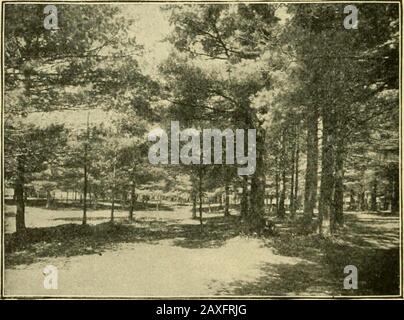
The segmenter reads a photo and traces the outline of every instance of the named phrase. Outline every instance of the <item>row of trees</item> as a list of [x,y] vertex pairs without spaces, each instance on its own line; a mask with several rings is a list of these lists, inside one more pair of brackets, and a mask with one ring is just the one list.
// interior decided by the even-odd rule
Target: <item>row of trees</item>
[[[349,195],[363,210],[366,191],[371,191],[371,209],[375,209],[378,196],[384,195],[385,205],[398,212],[399,186],[398,152],[399,148],[398,67],[398,6],[394,4],[359,4],[360,28],[348,30],[343,27],[343,4],[217,4],[163,6],[174,30],[167,39],[173,47],[171,56],[159,66],[159,74],[154,79],[142,73],[136,58],[142,51],[128,31],[132,21],[123,18],[116,5],[60,5],[60,30],[50,31],[42,27],[42,5],[6,6],[6,37],[5,41],[6,91],[5,134],[6,178],[14,186],[17,204],[17,231],[24,231],[24,186],[31,180],[52,180],[67,188],[73,185],[84,189],[83,223],[86,223],[86,198],[89,183],[99,196],[107,194],[112,202],[111,219],[117,193],[130,191],[130,218],[133,214],[136,185],[149,181],[162,190],[185,189],[189,191],[195,218],[199,202],[199,214],[202,224],[202,204],[206,191],[220,189],[225,194],[224,212],[228,216],[230,190],[242,189],[240,208],[243,225],[252,232],[263,227],[266,193],[275,199],[276,212],[280,219],[287,215],[285,201],[290,198],[289,217],[294,218],[300,206],[308,223],[318,216],[319,231],[328,234],[343,224],[343,198]],[[239,177],[235,166],[201,165],[166,167],[152,167],[147,160],[146,132],[155,124],[169,128],[170,119],[178,120],[184,127],[205,128],[256,129],[256,170],[252,176]],[[89,122],[79,131],[58,125],[43,128],[31,127],[23,121],[28,113],[70,109],[90,109],[95,107],[112,109],[119,115],[110,127],[92,127]]]
[[[123,17],[119,8],[109,5],[58,5],[60,29],[48,30],[43,27],[43,5],[8,5],[5,9],[5,85],[5,171],[7,182],[15,187],[17,233],[25,231],[25,199],[24,194],[27,183],[35,181],[56,182],[65,189],[73,184],[82,188],[84,197],[83,224],[86,224],[86,199],[90,181],[94,191],[112,192],[112,203],[117,189],[115,182],[118,176],[124,177],[129,184],[142,173],[136,166],[144,148],[139,140],[146,127],[139,119],[153,118],[150,106],[158,92],[158,86],[151,78],[143,74],[136,59],[142,53],[142,49],[128,32],[132,21]],[[125,115],[112,128],[92,127],[89,122],[82,128],[54,125],[44,128],[34,126],[27,121],[29,115],[38,112],[49,113],[57,111],[94,109],[98,107],[113,109]]]
[[[301,158],[305,159],[304,186],[304,214],[308,221],[312,220],[318,198],[318,215],[320,232],[330,233],[343,223],[344,192],[357,193],[357,198],[363,198],[365,190],[371,186],[373,208],[380,192],[389,200],[392,211],[398,211],[398,153],[399,149],[398,66],[398,5],[358,5],[361,20],[359,29],[346,30],[343,26],[343,5],[326,5],[301,4],[284,6],[270,5],[238,5],[188,6],[171,8],[170,21],[175,27],[170,40],[180,53],[174,56],[161,67],[167,78],[167,95],[175,116],[197,127],[214,124],[234,128],[257,128],[257,170],[251,178],[244,177],[240,183],[244,191],[240,212],[253,229],[262,225],[265,188],[268,183],[274,185],[278,217],[285,217],[285,200],[289,192],[291,217],[295,215],[301,175]],[[358,177],[350,176],[351,187],[343,174],[353,170]],[[370,173],[374,176],[370,185],[362,177]],[[278,18],[280,9],[289,18],[285,20]],[[388,186],[377,185],[382,177]]]

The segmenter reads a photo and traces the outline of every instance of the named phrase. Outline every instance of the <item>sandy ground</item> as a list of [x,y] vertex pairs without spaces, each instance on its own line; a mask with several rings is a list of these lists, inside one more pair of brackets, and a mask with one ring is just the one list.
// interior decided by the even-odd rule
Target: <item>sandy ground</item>
[[[271,250],[264,247],[261,240],[236,237],[228,241],[220,248],[184,248],[173,245],[175,241],[181,238],[160,241],[155,244],[142,243],[130,244],[122,244],[115,250],[98,254],[70,257],[44,258],[39,262],[28,265],[21,265],[5,271],[5,295],[83,295],[156,296],[211,296],[220,292],[237,281],[248,282],[253,281],[263,276],[260,266],[267,262],[274,264],[295,264],[301,262],[301,259],[278,256]],[[37,208],[27,208],[26,221],[28,227],[54,226],[66,223],[80,223],[81,210],[62,210],[54,211]],[[136,218],[170,221],[174,223],[200,223],[190,218],[190,207],[179,207],[174,211],[145,211],[136,213]],[[58,267],[58,290],[45,290],[43,283],[44,279],[43,270],[48,264]],[[89,211],[89,223],[94,224],[109,221],[109,210]],[[13,232],[14,218],[9,216],[6,220],[6,232]],[[128,216],[126,212],[116,211],[116,218]],[[14,209],[9,206],[8,211]]]
[[[5,272],[5,289],[7,295],[93,295],[146,296],[207,296],[216,294],[236,281],[253,281],[263,275],[259,267],[266,262],[273,264],[297,264],[301,259],[277,256],[271,251],[261,246],[260,241],[253,239],[248,240],[237,238],[233,238],[220,248],[191,249],[176,247],[172,245],[171,241],[162,241],[156,245],[144,244],[129,244],[121,245],[118,250],[106,252],[101,255],[90,255],[65,258],[46,259],[42,262],[16,268]],[[58,267],[58,290],[44,290],[42,271],[46,265],[52,265]]]
[[[37,262],[27,265],[19,265],[5,270],[5,294],[14,296],[23,295],[46,296],[56,295],[61,296],[137,296],[142,297],[165,296],[174,296],[183,297],[225,295],[229,292],[237,292],[237,286],[248,283],[255,284],[261,283],[263,278],[275,283],[281,281],[278,268],[298,270],[301,264],[314,272],[322,268],[318,264],[301,258],[282,256],[264,244],[263,240],[238,236],[227,240],[221,247],[195,248],[185,248],[174,244],[183,238],[176,238],[148,243],[149,242],[119,244],[114,250],[108,250],[103,253],[69,257],[43,258]],[[27,208],[27,227],[53,226],[66,223],[81,223],[81,210],[62,210],[54,211],[36,208]],[[190,219],[190,207],[178,207],[173,211],[145,211],[136,213],[137,219],[160,220],[175,223],[199,223]],[[44,279],[43,270],[48,264],[58,268],[58,289],[52,290],[45,289],[43,283]],[[397,220],[373,221],[375,217],[364,215],[359,218],[369,227],[386,228],[386,232],[397,232]],[[89,223],[97,223],[109,221],[109,209],[89,212]],[[313,285],[305,288],[306,293],[312,295],[330,295],[329,290]],[[14,218],[9,216],[6,220],[7,233],[13,231]],[[115,216],[125,218],[128,213],[118,211]],[[297,292],[283,292],[277,293],[284,295],[295,295]],[[279,288],[274,288],[273,294],[276,295]],[[393,242],[384,245],[398,245]],[[9,212],[14,208],[8,208]]]

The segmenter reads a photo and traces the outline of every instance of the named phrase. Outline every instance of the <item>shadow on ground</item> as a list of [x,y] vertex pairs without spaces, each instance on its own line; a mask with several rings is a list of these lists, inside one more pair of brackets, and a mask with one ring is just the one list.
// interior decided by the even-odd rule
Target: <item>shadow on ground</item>
[[[222,287],[218,285],[218,294],[235,295],[332,295],[339,296],[348,295],[352,296],[363,295],[399,295],[399,252],[398,241],[399,233],[397,217],[385,217],[378,215],[347,214],[346,219],[346,226],[334,236],[325,238],[315,234],[303,235],[297,232],[300,227],[296,222],[290,221],[282,223],[278,236],[261,239],[264,246],[273,251],[275,257],[292,257],[296,263],[265,262],[258,266],[259,276],[249,281],[235,281]],[[104,251],[114,249],[118,244],[143,242],[156,243],[162,240],[169,240],[172,245],[192,249],[221,247],[228,240],[241,234],[240,218],[236,216],[225,217],[215,216],[204,219],[203,230],[196,220],[194,223],[175,220],[151,220],[147,218],[139,218],[133,222],[118,217],[114,223],[101,223],[97,225],[89,225],[67,224],[54,227],[28,229],[24,235],[6,234],[5,240],[6,256],[6,268],[21,264],[30,264],[40,258],[92,254],[102,255]],[[344,269],[346,265],[355,265],[358,270],[358,290],[343,289]]]
[[[294,231],[300,227],[289,223],[285,228],[286,232],[281,233],[278,237],[267,240],[266,246],[280,256],[299,258],[304,260],[295,264],[281,264],[265,263],[260,268],[263,275],[254,281],[246,282],[236,281],[222,290],[220,294],[241,295],[285,295],[285,293],[293,295],[318,295],[347,296],[370,295],[400,295],[400,261],[398,242],[399,233],[398,220],[394,218],[386,220],[377,218],[367,221],[359,215],[347,215],[346,227],[342,229],[333,237],[321,237],[317,235],[299,235]],[[358,289],[343,289],[344,278],[349,274],[344,274],[344,267],[351,264],[358,268]],[[386,223],[390,223],[390,228],[386,228]]]
[[113,249],[116,244],[123,243],[147,242],[152,243],[162,240],[172,240],[174,245],[187,248],[202,248],[217,247],[223,244],[226,240],[239,234],[238,228],[239,224],[239,217],[232,216],[228,217],[212,217],[205,219],[203,228],[198,224],[185,224],[170,220],[164,221],[139,218],[132,222],[122,218],[116,218],[114,223],[108,222],[94,225],[65,224],[58,226],[39,228],[27,228],[25,233],[21,235],[14,234],[5,234],[6,267],[17,265],[34,263],[38,258],[50,257],[71,256],[97,253],[101,255],[104,250]]

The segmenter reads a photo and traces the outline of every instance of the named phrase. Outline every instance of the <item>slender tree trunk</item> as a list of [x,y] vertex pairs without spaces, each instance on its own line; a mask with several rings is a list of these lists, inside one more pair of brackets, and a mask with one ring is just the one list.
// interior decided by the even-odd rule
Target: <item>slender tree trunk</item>
[[114,216],[115,204],[116,180],[116,154],[115,152],[113,167],[113,173],[112,194],[111,212],[111,222],[114,222]]
[[364,211],[368,208],[366,208],[365,199],[365,193],[362,188],[358,196],[359,198],[359,211]]
[[344,161],[344,155],[343,144],[344,143],[340,142],[335,154],[335,162],[334,195],[334,207],[335,221],[339,226],[343,226],[344,222],[343,208],[344,192],[343,185],[344,173],[344,169],[343,165]]
[[133,216],[135,204],[136,198],[135,200],[136,195],[135,191],[136,185],[134,180],[132,180],[130,192],[130,201],[129,216],[129,220],[132,221],[133,221]]
[[17,156],[17,175],[14,189],[16,205],[16,230],[17,234],[21,234],[26,230],[25,221],[25,194],[24,190],[25,174],[25,169],[24,162],[22,156]]
[[[256,160],[256,169],[254,173],[251,178],[251,191],[250,196],[251,202],[250,217],[254,220],[260,221],[260,218],[264,215],[265,201],[265,178],[263,164],[263,152],[262,147],[257,151]],[[257,149],[262,142],[258,141],[260,140],[257,136]]]
[[318,174],[318,159],[319,155],[318,146],[318,111],[315,106],[314,108],[307,111],[307,152],[306,171],[305,180],[304,203],[304,214],[307,219],[311,220],[314,214],[314,210],[316,203],[317,194]]
[[285,216],[285,208],[286,190],[286,170],[284,167],[282,170],[282,188],[280,194],[279,206],[278,211],[278,216],[283,219]]
[[223,198],[222,194],[219,198],[219,210],[222,210],[223,208]]
[[[14,193],[16,204],[16,234],[22,234],[26,231],[25,220],[25,162],[26,160],[24,156],[20,154],[17,157],[17,170],[15,184],[14,189]],[[32,86],[31,75],[32,71],[29,71],[29,67],[24,74],[24,78],[25,96],[29,98],[31,95],[31,90]]]
[[114,222],[114,218],[115,202],[115,196],[113,192],[112,197],[111,204],[111,208],[110,221],[113,222]]
[[203,231],[203,203],[202,205],[203,197],[203,189],[202,191],[203,175],[202,168],[200,165],[199,169],[198,173],[199,173],[198,189],[199,199],[199,217],[200,221],[201,231]]
[[277,216],[279,212],[279,195],[280,197],[279,189],[280,191],[279,184],[280,177],[279,174],[279,162],[277,158],[276,160],[276,165],[275,182],[275,198],[276,212]]
[[87,190],[88,186],[87,167],[87,144],[85,147],[85,155],[84,174],[84,179],[83,198],[83,215],[82,224],[85,225],[86,225],[87,221]]
[[373,211],[377,211],[377,180],[375,177],[372,182],[371,197],[371,206],[370,210]]
[[251,178],[251,188],[250,199],[251,207],[249,211],[248,218],[250,226],[253,230],[258,230],[263,227],[262,222],[263,217],[265,213],[265,172],[264,168],[265,136],[265,131],[260,127],[255,131],[257,132],[256,139],[256,166],[255,171]]
[[383,201],[383,210],[388,210],[389,204],[388,196],[385,194]]
[[52,201],[51,192],[48,190],[46,190],[46,199],[47,197],[46,201],[47,199],[46,204],[46,208],[48,209],[52,207]]
[[292,136],[291,153],[291,167],[290,172],[291,170],[290,179],[290,184],[291,182],[290,189],[290,212],[291,218],[294,218],[295,214],[295,196],[294,192],[295,186],[294,187],[295,181],[295,153],[296,145],[295,141],[296,137],[294,131],[295,131],[295,127],[293,126]]
[[230,215],[229,210],[229,185],[227,179],[225,181],[225,201],[224,216],[228,216]]
[[398,213],[399,211],[399,191],[400,193],[399,186],[399,173],[398,169],[392,168],[391,171],[391,179],[390,181],[392,193],[391,191],[391,213]]
[[93,208],[95,210],[97,210],[98,206],[98,198],[97,193],[94,193],[94,197]]
[[286,167],[285,163],[286,157],[286,145],[285,132],[282,133],[281,142],[282,147],[281,156],[281,176],[282,188],[280,194],[279,204],[278,209],[278,217],[283,219],[285,216],[285,208],[286,188]]
[[356,209],[355,193],[351,188],[350,193],[350,199],[349,210],[353,210]]
[[192,193],[192,206],[193,204],[192,211],[192,219],[196,219],[197,217],[197,194],[196,190],[193,190]]
[[246,218],[248,213],[249,208],[248,201],[248,178],[247,176],[243,176],[242,179],[242,195],[240,204],[241,210],[241,216],[244,218]]
[[84,177],[83,198],[83,215],[82,224],[85,225],[87,224],[87,198],[88,178],[88,154],[89,134],[89,114],[88,112],[87,119],[87,136],[84,148]]
[[333,230],[333,199],[334,179],[333,170],[334,160],[333,147],[334,141],[330,121],[332,121],[325,111],[323,118],[322,157],[321,188],[320,189],[319,218],[319,230],[320,234],[329,235]]
[[299,135],[297,135],[296,140],[297,140],[296,145],[295,167],[295,190],[294,195],[295,197],[294,202],[295,206],[295,210],[299,209],[299,201],[298,197],[299,185],[299,160],[300,150]]

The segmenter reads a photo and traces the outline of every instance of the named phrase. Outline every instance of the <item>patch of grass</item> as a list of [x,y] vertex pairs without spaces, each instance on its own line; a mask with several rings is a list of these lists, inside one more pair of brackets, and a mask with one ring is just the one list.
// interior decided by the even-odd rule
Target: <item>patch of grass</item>
[[69,256],[88,254],[101,253],[105,245],[125,240],[132,233],[129,226],[118,224],[105,223],[94,226],[73,224],[67,224],[54,227],[40,228],[27,228],[24,234],[19,235],[15,233],[11,234],[6,234],[5,243],[6,258],[5,260],[6,266],[11,266],[23,263],[33,263],[37,258],[46,257]]

